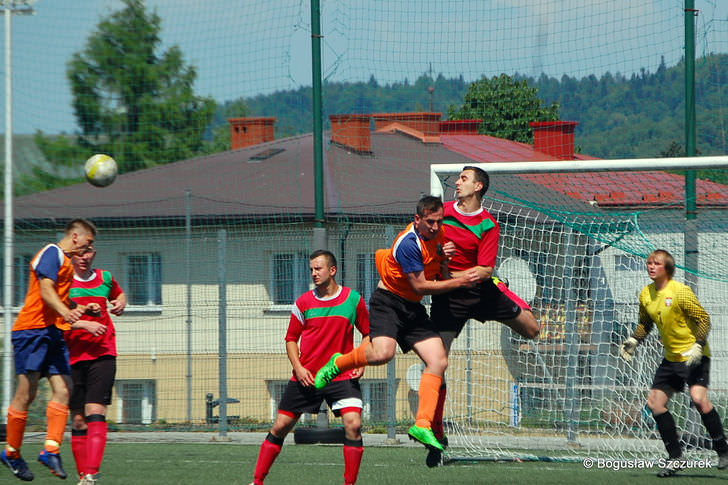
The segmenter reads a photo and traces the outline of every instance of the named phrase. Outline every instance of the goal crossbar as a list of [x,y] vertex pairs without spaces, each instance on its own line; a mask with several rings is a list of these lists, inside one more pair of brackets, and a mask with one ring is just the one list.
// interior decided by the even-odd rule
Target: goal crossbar
[[[728,168],[728,156],[707,156],[699,157],[655,158],[607,160],[602,159],[582,160],[555,161],[503,162],[484,163],[468,162],[467,165],[481,168],[489,173],[510,174],[524,174],[570,172],[638,171],[651,170],[683,170]],[[457,164],[430,164],[430,171],[431,176],[430,194],[437,196],[442,196],[444,192],[440,176],[455,175],[461,171],[463,165]]]

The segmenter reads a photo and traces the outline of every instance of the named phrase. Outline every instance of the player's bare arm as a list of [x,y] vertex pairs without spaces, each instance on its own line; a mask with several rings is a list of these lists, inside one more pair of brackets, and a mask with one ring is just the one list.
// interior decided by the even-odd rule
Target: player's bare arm
[[486,280],[492,277],[493,273],[493,268],[484,266],[475,266],[464,271],[450,271],[451,278],[452,277],[460,276],[464,273],[468,271],[477,271],[480,281]]
[[107,329],[106,325],[99,322],[86,320],[78,320],[71,324],[71,329],[78,329],[85,330],[94,336],[100,336],[106,333]]
[[444,280],[433,281],[425,279],[424,271],[419,271],[406,274],[407,280],[415,292],[421,295],[430,295],[444,293],[462,287],[472,287],[480,280],[477,272],[471,269],[462,272],[459,276]]
[[116,299],[110,301],[110,305],[109,312],[114,315],[118,316],[122,315],[127,304],[127,298],[125,293],[121,293]]
[[456,250],[455,244],[451,241],[447,241],[442,247],[442,252],[445,257],[442,259],[441,264],[440,272],[443,279],[448,279],[452,277],[451,273],[449,269],[449,262],[455,254]]
[[288,341],[286,343],[286,351],[290,362],[291,362],[296,378],[303,386],[308,387],[313,386],[315,375],[313,374],[301,364],[299,357],[300,353],[298,342]]
[[40,278],[39,282],[41,297],[45,303],[55,310],[58,314],[62,316],[65,321],[69,323],[73,323],[81,318],[85,310],[85,308],[78,307],[71,309],[62,301],[57,292],[55,282],[49,278]]
[[443,243],[442,250],[445,257],[446,257],[445,260],[448,261],[452,259],[456,252],[456,245],[451,241],[447,241],[444,245]]

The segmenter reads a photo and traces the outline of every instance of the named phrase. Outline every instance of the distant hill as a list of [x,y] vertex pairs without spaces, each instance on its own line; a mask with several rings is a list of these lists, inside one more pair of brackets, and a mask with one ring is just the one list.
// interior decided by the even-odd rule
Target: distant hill
[[[576,146],[583,153],[602,158],[639,158],[678,155],[684,144],[684,63],[667,68],[663,61],[655,73],[646,71],[627,77],[618,73],[588,76],[580,79],[564,76],[560,79],[543,76],[537,79],[516,75],[538,89],[539,96],[546,103],[559,102],[561,119],[579,122],[576,133]],[[381,86],[372,75],[368,82],[348,83],[325,82],[323,92],[324,119],[328,126],[328,114],[416,111],[432,111],[447,113],[448,106],[461,104],[469,84],[462,77],[451,79],[423,75],[412,83],[406,81]],[[728,55],[714,54],[696,60],[696,103],[698,130],[697,147],[701,155],[728,154]],[[249,116],[276,116],[276,137],[283,137],[312,131],[312,110],[311,87],[242,99]],[[219,122],[227,122],[220,115]]]
[[[579,80],[565,76],[559,80],[543,77],[532,83],[546,102],[559,102],[561,119],[579,121],[576,142],[585,153],[603,158],[640,158],[661,156],[674,142],[683,147],[685,137],[684,62],[670,68],[665,67],[664,60],[654,74],[644,71],[628,78],[608,73],[598,78],[591,76]],[[702,155],[728,154],[728,105],[728,55],[711,55],[696,60],[696,92],[697,148]]]

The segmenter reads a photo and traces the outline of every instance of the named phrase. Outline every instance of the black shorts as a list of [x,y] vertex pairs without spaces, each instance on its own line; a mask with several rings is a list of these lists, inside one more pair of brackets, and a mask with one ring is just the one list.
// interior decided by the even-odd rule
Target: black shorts
[[683,362],[674,362],[663,359],[655,374],[653,381],[652,388],[662,390],[669,395],[673,392],[682,392],[686,383],[690,386],[699,385],[708,388],[709,384],[710,364],[710,357],[703,356],[701,361],[697,366],[689,367]]
[[496,286],[491,278],[470,288],[459,288],[447,293],[432,296],[431,317],[437,331],[450,331],[459,334],[467,321],[472,318],[482,322],[493,320],[503,321],[515,318],[520,314],[523,308],[529,309],[530,307],[504,285]]
[[69,408],[73,410],[83,410],[86,403],[93,403],[110,405],[112,401],[112,391],[114,383],[116,370],[116,357],[112,356],[104,356],[97,359],[79,362],[71,366],[71,374],[73,385],[69,404]]
[[329,407],[337,417],[341,415],[341,410],[345,408],[362,408],[363,404],[361,391],[358,379],[348,379],[346,380],[334,381],[319,390],[312,386],[306,387],[293,380],[289,381],[281,399],[278,409],[297,416],[303,413],[318,413],[325,398]]
[[412,349],[415,343],[434,337],[439,339],[439,335],[427,314],[425,307],[420,302],[412,302],[381,288],[377,288],[371,295],[369,303],[370,339],[380,336],[390,337],[395,339],[404,353]]

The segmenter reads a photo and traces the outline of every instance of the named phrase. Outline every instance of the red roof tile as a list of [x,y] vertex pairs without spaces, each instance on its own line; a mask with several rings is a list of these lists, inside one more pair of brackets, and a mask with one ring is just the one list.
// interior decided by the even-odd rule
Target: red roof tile
[[[645,172],[608,172],[529,174],[518,175],[523,178],[573,198],[591,201],[597,201],[598,205],[607,207],[629,206],[682,205],[684,201],[684,180],[682,176],[661,171]],[[441,135],[442,144],[447,148],[479,162],[549,161],[557,159],[536,150],[531,145],[483,135]],[[696,203],[700,206],[728,206],[728,187],[704,180],[697,180],[696,185],[697,199]],[[580,160],[596,160],[596,158],[575,153],[574,158]]]

